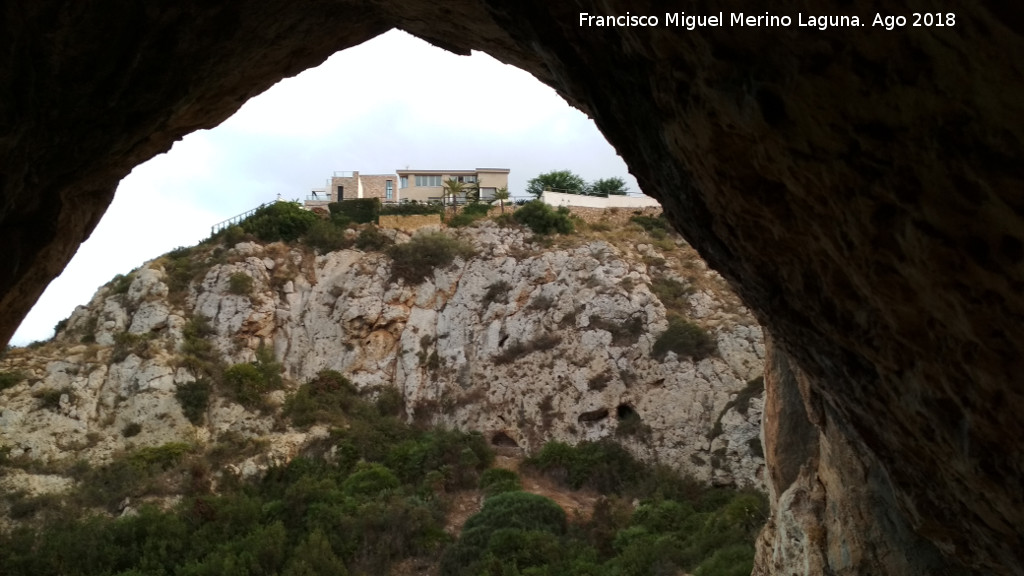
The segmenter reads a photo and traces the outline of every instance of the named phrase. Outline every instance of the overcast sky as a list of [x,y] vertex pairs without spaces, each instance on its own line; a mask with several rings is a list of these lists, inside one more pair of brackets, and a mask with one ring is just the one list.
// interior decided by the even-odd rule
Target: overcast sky
[[510,194],[522,195],[529,178],[551,170],[570,169],[589,181],[604,177],[623,176],[632,192],[640,192],[625,164],[588,118],[527,73],[478,52],[467,58],[448,53],[400,31],[393,31],[335,55],[319,67],[283,81],[245,104],[235,115],[214,129],[190,134],[167,152],[134,169],[121,183],[106,215],[63,273],[50,286],[14,336],[11,344],[22,345],[52,337],[54,324],[88,301],[99,286],[178,246],[193,245],[208,236],[211,225],[282,195],[286,199],[304,198],[312,188],[322,187],[333,171],[357,170],[363,173],[393,173],[397,169],[470,169],[480,167],[510,168]]

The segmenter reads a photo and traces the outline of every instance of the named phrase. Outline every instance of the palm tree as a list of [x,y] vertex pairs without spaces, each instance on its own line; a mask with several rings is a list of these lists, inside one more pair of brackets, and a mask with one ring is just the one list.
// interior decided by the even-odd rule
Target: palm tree
[[453,178],[449,178],[444,182],[442,194],[442,199],[447,203],[450,199],[453,216],[456,209],[456,198],[465,193],[465,184]]
[[475,203],[480,201],[480,192],[479,182],[474,180],[473,182],[468,182],[464,183],[464,194],[468,202]]
[[493,200],[498,200],[501,208],[501,213],[504,214],[504,201],[509,199],[509,193],[507,187],[502,187],[497,189],[493,196]]

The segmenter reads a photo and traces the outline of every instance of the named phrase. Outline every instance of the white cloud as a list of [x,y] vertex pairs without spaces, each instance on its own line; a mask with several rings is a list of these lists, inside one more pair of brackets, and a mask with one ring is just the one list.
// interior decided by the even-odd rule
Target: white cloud
[[53,325],[90,299],[96,289],[116,274],[123,273],[175,247],[194,244],[207,236],[211,225],[281,195],[288,199],[303,197],[336,170],[358,170],[364,173],[389,173],[398,168],[449,168],[510,167],[510,192],[521,194],[529,178],[554,169],[571,169],[588,180],[623,175],[633,190],[637,189],[624,164],[589,119],[527,73],[478,52],[469,57],[453,55],[402,32],[394,31],[332,56],[323,65],[283,81],[245,104],[234,116],[212,130],[189,134],[169,151],[140,166],[121,182],[115,200],[90,239],[84,244],[61,276],[53,282],[14,336],[15,344],[51,337]]

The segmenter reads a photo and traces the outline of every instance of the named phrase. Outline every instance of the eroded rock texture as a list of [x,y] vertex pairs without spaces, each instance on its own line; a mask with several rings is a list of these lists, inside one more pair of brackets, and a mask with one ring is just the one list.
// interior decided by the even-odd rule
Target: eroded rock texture
[[[285,372],[286,387],[263,398],[272,408],[323,370],[338,370],[369,396],[391,388],[401,395],[408,420],[481,433],[501,451],[529,455],[551,440],[574,443],[611,437],[644,461],[661,463],[714,484],[765,489],[765,465],[759,438],[762,407],[760,379],[765,357],[761,329],[717,273],[710,270],[678,236],[657,248],[640,228],[620,230],[606,239],[573,237],[561,247],[544,248],[531,234],[488,222],[454,232],[477,251],[475,256],[432,271],[423,282],[391,282],[392,260],[380,251],[342,250],[316,255],[308,247],[244,242],[226,246],[202,245],[181,258],[193,262],[190,283],[172,256],[162,256],[100,289],[87,305],[78,307],[52,342],[14,351],[0,361],[0,373],[21,375],[24,380],[0,392],[0,443],[15,457],[40,462],[108,462],[117,451],[181,442],[208,447],[227,437],[267,445],[245,461],[231,460],[213,466],[213,475],[253,474],[271,464],[282,464],[328,432],[325,426],[291,427],[286,416],[242,404],[225,386],[212,387],[208,407],[197,414],[183,408],[182,397],[198,381],[218,381],[204,365],[252,362],[263,345],[273,346]],[[671,314],[687,317],[713,339],[712,349],[700,354],[653,353]],[[17,474],[0,489],[54,492],[70,485],[61,477]],[[649,286],[671,284],[681,291],[663,302]],[[240,293],[231,284],[240,275],[251,279],[251,291]],[[383,230],[398,241],[410,241],[406,234]],[[6,510],[0,497],[0,529]]]
[[[659,198],[680,231],[736,288],[808,381],[804,399],[821,413],[814,425],[887,479],[897,514],[879,518],[865,499],[882,498],[869,482],[852,502],[865,523],[836,525],[839,532],[893,521],[920,536],[950,570],[1020,574],[1024,563],[1024,463],[1021,452],[1024,285],[1024,144],[1024,27],[1020,5],[1002,2],[948,3],[939,9],[956,13],[955,27],[882,29],[720,28],[693,33],[673,28],[594,29],[578,27],[578,13],[656,12],[647,4],[621,1],[560,3],[536,0],[500,4],[497,0],[336,2],[261,1],[148,3],[37,1],[4,8],[0,154],[2,198],[0,209],[0,339],[6,339],[46,284],[63,266],[105,209],[115,185],[134,165],[165,149],[182,134],[220,122],[251,96],[282,77],[319,63],[330,54],[395,26],[458,52],[478,48],[529,71],[590,114],[626,160],[645,192]],[[853,0],[815,11],[872,18],[878,4]],[[694,1],[681,8],[692,14],[742,11],[734,2]],[[772,4],[773,13],[794,15],[809,8],[805,1],[783,0]],[[888,13],[909,15],[922,6],[908,0],[884,4]],[[838,573],[882,571],[885,566],[833,566]],[[926,573],[930,566],[907,566],[907,573]]]

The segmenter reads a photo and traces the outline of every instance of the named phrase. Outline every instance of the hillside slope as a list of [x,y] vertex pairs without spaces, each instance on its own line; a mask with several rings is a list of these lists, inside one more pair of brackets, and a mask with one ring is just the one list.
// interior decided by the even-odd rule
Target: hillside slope
[[[212,241],[164,255],[99,289],[89,304],[78,308],[47,344],[8,351],[0,366],[7,387],[0,392],[0,442],[13,458],[46,463],[105,462],[124,450],[173,442],[209,445],[227,436],[258,441],[264,449],[237,459],[218,471],[248,476],[292,458],[309,442],[328,433],[326,426],[295,429],[280,417],[280,408],[296,386],[328,368],[343,373],[364,391],[399,391],[408,420],[480,431],[498,448],[531,452],[550,439],[572,443],[614,436],[640,459],[664,463],[716,484],[763,486],[763,461],[759,439],[761,406],[759,386],[764,352],[760,328],[722,281],[680,238],[629,221],[629,214],[607,214],[574,235],[552,239],[486,221],[446,233],[472,246],[476,254],[433,269],[419,284],[393,278],[395,263],[382,247],[411,240],[395,230],[349,231],[365,249],[347,249],[321,254],[302,244]],[[687,353],[660,350],[658,343],[673,317],[674,327],[708,334],[712,345]],[[244,393],[246,365],[267,366],[278,362],[283,370],[283,385]],[[3,480],[35,493],[65,488],[59,476],[20,474]]]

